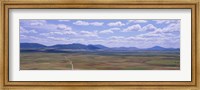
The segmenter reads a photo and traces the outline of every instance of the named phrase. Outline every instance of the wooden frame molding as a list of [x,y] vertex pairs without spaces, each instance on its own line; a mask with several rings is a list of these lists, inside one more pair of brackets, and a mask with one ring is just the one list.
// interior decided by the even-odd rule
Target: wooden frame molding
[[[179,1],[175,2],[135,2],[134,1],[130,2],[125,2],[117,1],[115,2],[111,0],[111,1],[106,2],[97,1],[99,2],[87,1],[81,2],[81,3],[77,1],[57,2],[35,1],[24,2],[24,1],[21,2],[3,1],[1,7],[2,7],[1,12],[2,18],[1,22],[2,22],[1,34],[0,35],[2,39],[1,44],[0,42],[2,49],[2,53],[1,51],[2,57],[0,62],[1,64],[0,65],[3,65],[1,76],[2,80],[2,86],[3,88],[10,87],[24,87],[29,86],[27,87],[32,87],[38,86],[36,87],[44,86],[49,87],[53,86],[62,87],[67,86],[71,87],[76,86],[108,86],[106,87],[113,86],[129,86],[140,87],[144,86],[158,88],[163,87],[170,88],[168,87],[178,88],[183,87],[194,88],[192,89],[198,88],[198,85],[200,81],[198,80],[199,76],[198,73],[200,69],[198,65],[199,63],[198,52],[199,44],[198,46],[199,40],[199,32],[198,34],[199,26],[198,28],[199,22],[199,2],[197,1],[187,1],[183,2]],[[116,9],[120,8],[127,9],[139,9],[137,8],[144,9],[187,9],[185,8],[193,10],[192,11],[192,18],[191,16],[192,22],[192,80],[191,82],[185,81],[173,81],[175,82],[167,81],[161,82],[157,81],[153,82],[153,81],[121,82],[111,81],[113,82],[59,82],[53,82],[47,81],[49,82],[44,81],[38,82],[25,81],[21,82],[15,81],[9,81],[9,9],[48,9],[48,8],[52,9],[54,8],[58,9],[63,8],[61,9],[68,8],[87,8],[104,9],[111,8]]]

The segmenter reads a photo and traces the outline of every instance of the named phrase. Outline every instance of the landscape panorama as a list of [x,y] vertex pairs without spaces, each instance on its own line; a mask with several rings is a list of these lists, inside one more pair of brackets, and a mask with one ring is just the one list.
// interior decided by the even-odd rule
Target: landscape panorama
[[42,19],[43,20],[35,19],[22,19],[19,21],[20,25],[20,70],[180,70],[180,19],[169,19],[157,20],[151,19],[145,20],[133,19],[46,19],[48,20]]

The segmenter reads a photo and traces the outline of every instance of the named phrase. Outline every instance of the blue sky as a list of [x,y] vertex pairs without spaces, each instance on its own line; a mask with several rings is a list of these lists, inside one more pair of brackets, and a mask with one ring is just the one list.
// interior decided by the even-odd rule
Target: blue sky
[[147,48],[155,46],[160,46],[168,48],[179,48],[180,46],[180,20],[147,20],[113,19],[106,19],[82,20],[60,20],[56,19],[48,20],[36,20],[22,19],[24,20],[20,20],[20,43],[38,43],[49,46],[51,45],[60,44],[64,44],[79,43],[88,45],[89,44],[99,44],[104,45],[108,47],[128,47]]

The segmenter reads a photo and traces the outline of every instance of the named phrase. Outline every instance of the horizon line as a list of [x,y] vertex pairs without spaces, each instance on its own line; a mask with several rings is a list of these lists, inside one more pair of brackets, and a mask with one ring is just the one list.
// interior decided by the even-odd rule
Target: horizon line
[[[109,47],[105,45],[99,44],[89,44],[75,43],[70,43],[72,44],[76,44],[89,45],[100,45],[110,48],[121,48],[119,47]],[[171,48],[176,49],[180,49],[180,46],[179,48],[169,47],[164,47],[157,45],[153,46],[148,48],[151,48],[156,47],[156,46],[164,48]],[[68,44],[58,44],[50,45],[46,45],[39,43],[34,43],[36,44],[40,44],[45,46],[49,46],[62,45],[70,45]],[[149,49],[147,48],[140,48],[136,47],[132,46],[134,47],[124,47],[127,48],[132,48],[145,49]],[[22,42],[23,43],[30,43],[28,42]],[[21,41],[20,43],[21,45]]]

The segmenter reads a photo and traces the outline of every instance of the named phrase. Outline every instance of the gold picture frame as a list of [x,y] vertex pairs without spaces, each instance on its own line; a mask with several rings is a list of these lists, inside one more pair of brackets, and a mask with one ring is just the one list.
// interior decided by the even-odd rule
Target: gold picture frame
[[[157,90],[164,89],[176,89],[185,90],[187,89],[196,90],[200,89],[199,86],[199,77],[198,73],[200,69],[198,64],[200,64],[199,61],[199,57],[200,55],[198,55],[199,49],[199,26],[199,1],[161,1],[163,2],[155,1],[120,1],[116,1],[112,0],[108,1],[76,1],[70,0],[72,1],[59,1],[55,2],[41,1],[1,1],[1,17],[2,15],[1,20],[2,26],[0,35],[1,37],[1,41],[0,45],[1,49],[1,57],[0,61],[1,71],[0,76],[1,74],[0,80],[1,78],[1,88],[7,90],[17,90],[29,89],[32,90],[45,90],[53,88],[60,90],[70,90],[74,89],[79,90],[91,89],[106,90],[115,90],[120,89],[118,90],[131,89],[150,89],[154,90],[159,89]],[[191,16],[192,24],[192,32],[192,80],[191,82],[185,81],[172,81],[174,82],[168,81],[161,82],[159,81],[152,81],[122,82],[113,81],[111,82],[71,82],[46,82],[42,81],[38,82],[24,81],[23,82],[19,81],[10,81],[8,80],[9,70],[8,71],[9,63],[9,28],[9,9],[16,9],[14,8],[19,9],[44,9],[49,8],[53,9],[54,8],[58,9],[67,8],[92,8],[99,9],[97,8],[104,9],[110,8],[115,9],[116,8],[129,9],[133,8],[138,9],[138,8],[143,9],[179,9],[184,8],[191,9],[192,13],[192,18]]]

